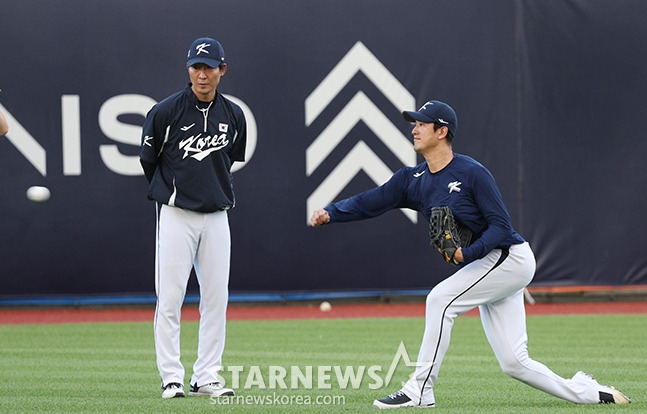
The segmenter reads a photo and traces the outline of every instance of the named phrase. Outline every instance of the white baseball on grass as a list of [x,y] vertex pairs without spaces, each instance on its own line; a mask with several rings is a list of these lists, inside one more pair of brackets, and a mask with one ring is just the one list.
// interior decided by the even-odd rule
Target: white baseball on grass
[[325,301],[320,304],[320,311],[325,312],[329,312],[332,308],[331,304],[329,302]]
[[26,194],[28,199],[35,202],[43,202],[49,199],[51,194],[49,188],[42,186],[33,186],[28,188]]

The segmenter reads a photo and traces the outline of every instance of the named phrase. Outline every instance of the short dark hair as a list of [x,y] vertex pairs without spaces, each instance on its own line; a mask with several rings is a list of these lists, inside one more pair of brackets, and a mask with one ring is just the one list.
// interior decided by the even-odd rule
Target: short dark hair
[[[448,127],[447,129],[447,133],[446,138],[449,144],[450,143],[451,144],[453,140],[453,135],[449,129]],[[442,124],[438,122],[434,122],[434,131],[438,130],[439,128],[444,126],[447,127],[447,125]]]

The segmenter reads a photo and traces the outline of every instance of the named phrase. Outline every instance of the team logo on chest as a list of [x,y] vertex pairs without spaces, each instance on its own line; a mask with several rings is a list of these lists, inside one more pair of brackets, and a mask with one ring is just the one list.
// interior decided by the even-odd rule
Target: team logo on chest
[[460,192],[461,190],[461,188],[459,187],[462,183],[463,182],[455,181],[454,182],[450,182],[447,187],[449,188],[449,192],[450,194],[455,191],[456,192]]
[[[225,129],[225,133],[218,135],[209,136],[209,135],[203,137],[201,133],[189,137],[179,142],[179,149],[184,150],[183,160],[188,156],[199,161],[201,161],[214,152],[220,150],[228,145],[229,141],[226,132],[226,127]],[[220,130],[223,131],[222,124],[221,124]]]

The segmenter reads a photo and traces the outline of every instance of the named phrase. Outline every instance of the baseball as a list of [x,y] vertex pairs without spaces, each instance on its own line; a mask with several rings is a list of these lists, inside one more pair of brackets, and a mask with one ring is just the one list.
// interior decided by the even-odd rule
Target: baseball
[[320,304],[320,311],[324,312],[328,312],[331,311],[332,307],[330,303],[326,301],[325,301]]
[[51,194],[49,188],[42,186],[33,186],[27,189],[26,195],[29,200],[36,202],[43,202],[49,199]]

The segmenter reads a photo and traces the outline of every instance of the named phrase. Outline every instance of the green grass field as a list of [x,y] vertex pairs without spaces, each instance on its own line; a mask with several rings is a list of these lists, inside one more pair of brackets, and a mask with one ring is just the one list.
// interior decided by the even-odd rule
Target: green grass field
[[[365,372],[360,383],[343,387],[337,380],[335,372],[324,369],[321,383],[329,389],[317,389],[317,367],[351,367],[357,374],[359,367],[382,367],[375,375],[384,379],[402,340],[412,359],[418,352],[424,321],[420,318],[383,318],[379,319],[331,319],[276,321],[230,321],[228,325],[223,377],[231,385],[234,373],[226,367],[243,366],[236,395],[249,401],[228,400],[230,404],[217,403],[206,397],[163,400],[154,358],[152,323],[115,323],[0,326],[0,361],[2,384],[0,388],[0,413],[152,413],[279,412],[283,413],[378,412],[370,406],[374,400],[397,390],[412,371],[401,360],[389,386],[372,389],[379,381]],[[560,375],[570,378],[578,369],[594,374],[600,382],[616,386],[635,401],[628,405],[576,405],[550,396],[511,379],[502,373],[486,341],[478,318],[466,317],[457,319],[452,335],[452,342],[435,389],[437,411],[452,413],[553,413],[647,412],[647,315],[579,315],[575,316],[532,316],[528,318],[529,346],[531,356],[547,365]],[[197,322],[183,323],[182,348],[188,383],[197,345]],[[315,372],[312,388],[297,381],[298,388],[290,389],[290,376],[285,377],[286,388],[278,381],[281,367],[290,372],[292,365],[306,373],[309,365]],[[264,398],[255,404],[249,400]]]

